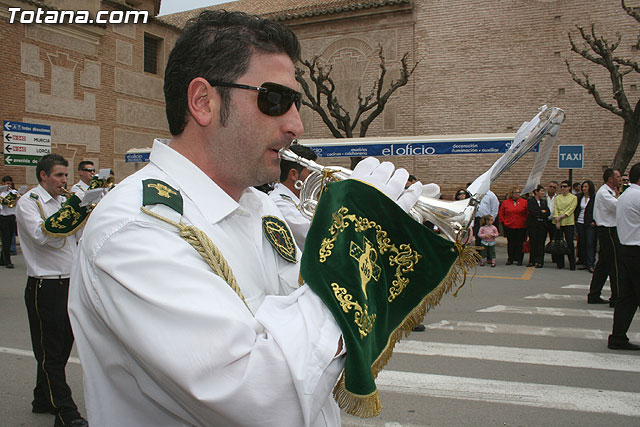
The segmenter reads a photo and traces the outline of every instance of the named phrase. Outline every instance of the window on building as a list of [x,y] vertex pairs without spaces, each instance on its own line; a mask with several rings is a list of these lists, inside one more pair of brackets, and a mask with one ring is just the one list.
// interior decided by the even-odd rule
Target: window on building
[[146,33],[144,35],[144,71],[150,73],[154,74],[158,74],[159,52],[160,52],[161,44],[162,39]]

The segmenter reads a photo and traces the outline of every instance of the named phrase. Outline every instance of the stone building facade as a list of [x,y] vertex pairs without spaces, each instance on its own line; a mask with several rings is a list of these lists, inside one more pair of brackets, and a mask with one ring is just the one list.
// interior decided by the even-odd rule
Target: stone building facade
[[[445,135],[487,133],[515,133],[522,122],[533,117],[544,103],[566,110],[567,117],[556,144],[585,146],[584,170],[573,170],[574,181],[589,179],[600,184],[602,168],[610,164],[621,138],[622,119],[597,106],[590,94],[573,82],[564,63],[567,59],[578,73],[586,71],[608,101],[613,102],[608,75],[570,51],[568,34],[581,41],[575,26],[596,24],[596,30],[614,40],[617,34],[623,36],[617,54],[639,60],[636,44],[640,26],[621,9],[619,1],[565,0],[241,0],[213,7],[244,11],[276,19],[293,29],[301,39],[304,59],[318,55],[333,66],[333,76],[345,105],[352,106],[359,86],[365,94],[378,74],[377,48],[383,46],[389,76],[398,75],[400,57],[408,52],[410,64],[419,63],[408,84],[394,94],[382,115],[371,124],[367,136]],[[1,119],[51,124],[54,150],[70,159],[73,165],[86,158],[96,161],[100,167],[114,167],[118,181],[134,169],[123,161],[128,148],[149,146],[154,137],[168,137],[162,94],[162,77],[166,57],[185,22],[201,10],[188,11],[155,19],[145,25],[68,26],[7,24],[7,5],[33,8],[45,3],[51,7],[66,8],[68,1],[0,0],[0,50],[5,61],[1,69],[4,88]],[[490,154],[478,155],[412,156],[392,158],[395,164],[404,166],[424,182],[439,182],[446,198],[487,169],[498,156]],[[95,9],[145,9],[157,13],[160,0],[88,0]],[[494,186],[498,195],[525,181],[531,161],[530,154],[513,170],[504,174]],[[317,115],[305,107],[300,111],[306,130],[304,137],[319,138],[332,136]],[[157,74],[144,72],[145,38],[159,39]],[[0,175],[12,174],[18,183],[35,183],[35,175],[28,168],[0,166]],[[567,171],[557,169],[557,148],[552,154],[542,181],[567,178]],[[626,75],[625,88],[632,104],[640,98],[638,75]],[[346,158],[321,162],[346,165]],[[627,0],[628,5],[640,7],[640,0]]]
[[[62,0],[38,1],[0,0],[0,54],[3,59],[0,74],[3,85],[0,119],[51,126],[52,152],[60,154],[69,160],[69,187],[78,180],[75,167],[81,160],[92,160],[98,168],[113,168],[117,181],[134,171],[133,165],[124,163],[124,153],[131,148],[150,147],[155,136],[169,137],[164,110],[163,79],[164,65],[169,52],[180,32],[179,28],[153,18],[159,12],[160,0],[130,2],[111,0],[68,1]],[[134,4],[137,9],[150,11],[148,24],[95,25],[91,24],[31,24],[9,23],[9,7],[17,7],[23,10],[89,10],[93,13],[98,10],[132,10]],[[37,185],[35,167],[9,166],[1,164],[0,175],[12,175],[16,184]],[[155,40],[157,67],[155,73],[144,71],[145,39]]]

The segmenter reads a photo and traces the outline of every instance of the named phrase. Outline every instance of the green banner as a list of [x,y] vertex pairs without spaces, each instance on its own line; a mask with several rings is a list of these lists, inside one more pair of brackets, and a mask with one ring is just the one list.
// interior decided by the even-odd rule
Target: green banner
[[334,390],[334,395],[340,407],[351,414],[366,417],[377,415],[382,408],[374,380],[390,358],[394,344],[421,322],[427,310],[438,304],[440,300],[463,276],[466,267],[475,263],[474,251],[448,241],[414,220],[393,201],[370,185],[354,180],[345,180],[328,185],[322,194],[306,241],[301,264],[301,276],[327,305],[342,330],[347,353],[344,372]]
[[15,154],[4,154],[4,166],[36,166],[39,161],[43,156],[38,156]]

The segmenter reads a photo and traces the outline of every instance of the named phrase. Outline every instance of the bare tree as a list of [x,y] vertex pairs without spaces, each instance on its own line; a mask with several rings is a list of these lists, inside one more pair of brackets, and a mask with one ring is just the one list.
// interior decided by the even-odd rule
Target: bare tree
[[[303,60],[302,64],[307,70],[300,67],[296,68],[296,79],[300,83],[305,95],[303,98],[302,103],[318,113],[335,138],[354,137],[354,131],[359,124],[358,138],[366,136],[369,126],[383,111],[391,95],[399,88],[406,85],[410,77],[417,67],[418,63],[409,69],[408,60],[408,53],[404,54],[401,60],[400,78],[392,79],[388,88],[383,92],[384,78],[388,78],[386,65],[382,47],[380,46],[377,51],[379,60],[379,75],[372,88],[366,96],[362,96],[362,87],[358,88],[358,104],[353,115],[343,106],[336,93],[336,86],[331,76],[332,66],[323,63],[322,59],[316,56],[309,60]],[[351,157],[351,163],[352,169],[361,158],[357,157]],[[304,76],[308,74],[308,81]]]
[[[608,102],[602,95],[587,73],[582,72],[580,77],[574,71],[568,61],[566,61],[567,69],[576,83],[587,90],[599,106],[621,117],[624,121],[622,138],[611,166],[622,172],[626,169],[637,149],[640,139],[640,100],[630,101],[625,92],[623,84],[623,77],[630,73],[640,73],[640,67],[638,62],[618,56],[615,51],[619,47],[622,36],[618,34],[615,42],[610,42],[604,37],[596,34],[595,26],[593,23],[589,32],[582,27],[577,27],[583,42],[580,46],[574,42],[572,35],[568,33],[572,51],[578,54],[583,58],[606,69],[609,74],[612,86],[613,102]],[[625,0],[621,0],[622,9],[640,24],[640,15],[630,7],[625,4]],[[640,36],[634,45],[636,49],[640,49]]]

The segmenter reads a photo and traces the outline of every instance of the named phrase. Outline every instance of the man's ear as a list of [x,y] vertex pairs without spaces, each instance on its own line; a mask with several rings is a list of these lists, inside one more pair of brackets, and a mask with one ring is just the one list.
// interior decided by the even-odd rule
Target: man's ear
[[291,168],[288,173],[288,179],[289,179],[293,182],[297,181],[298,180],[300,176],[300,172],[295,168]]
[[204,78],[199,77],[192,80],[188,86],[187,97],[187,104],[189,113],[200,126],[208,126],[218,114],[220,102],[220,98],[216,91],[214,91]]

